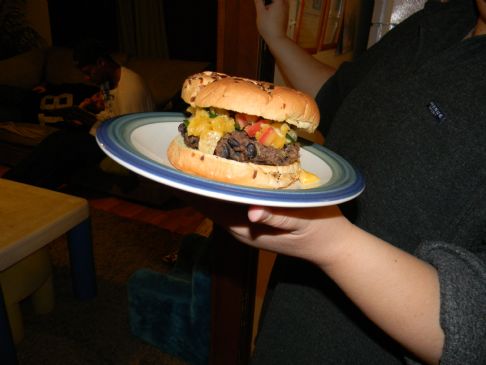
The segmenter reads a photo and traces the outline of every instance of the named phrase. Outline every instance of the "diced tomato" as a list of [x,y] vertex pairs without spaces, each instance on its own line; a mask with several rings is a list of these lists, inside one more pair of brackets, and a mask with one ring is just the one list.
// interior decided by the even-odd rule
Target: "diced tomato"
[[270,146],[275,139],[278,136],[274,128],[270,126],[264,130],[261,135],[258,139],[258,143],[259,142],[264,145],[269,146]]
[[244,130],[250,137],[255,137],[256,133],[261,130],[262,124],[267,124],[269,123],[265,120],[264,119],[257,121],[258,122],[246,126]]
[[238,125],[240,130],[243,130],[248,124],[249,123],[246,118],[246,115],[241,113],[237,113],[235,116],[235,120]]
[[254,123],[258,121],[259,117],[252,115],[242,113],[238,113],[235,115],[235,119],[240,129],[241,130],[242,130],[248,125],[252,123]]

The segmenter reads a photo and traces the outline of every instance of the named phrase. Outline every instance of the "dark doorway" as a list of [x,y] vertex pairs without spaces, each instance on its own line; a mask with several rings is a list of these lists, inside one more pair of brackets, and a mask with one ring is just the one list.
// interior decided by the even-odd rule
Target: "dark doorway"
[[110,45],[114,49],[118,48],[117,24],[116,17],[116,4],[117,0],[86,0],[76,1],[54,0],[48,0],[49,15],[50,21],[53,46],[73,48],[82,38],[96,38],[101,40]]
[[[217,0],[163,0],[164,7],[166,31],[170,58],[175,59],[197,61],[208,61],[215,65],[216,59],[217,27]],[[113,49],[119,49],[117,16],[119,0],[77,0],[73,1],[57,0],[48,0],[49,12],[53,45],[59,47],[67,47],[71,48],[76,45],[79,40],[85,38],[97,38],[102,40]]]

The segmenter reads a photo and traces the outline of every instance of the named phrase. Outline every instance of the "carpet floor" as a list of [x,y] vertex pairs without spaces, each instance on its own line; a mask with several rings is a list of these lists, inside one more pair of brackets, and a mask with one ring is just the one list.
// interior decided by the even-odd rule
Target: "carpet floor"
[[144,267],[163,272],[170,268],[170,263],[165,259],[176,252],[182,236],[152,225],[134,221],[105,212],[92,209],[91,213],[94,251],[98,286],[98,294],[95,299],[87,301],[79,301],[73,296],[66,243],[64,236],[49,245],[54,271],[55,308],[51,313],[44,315],[34,314],[28,300],[22,303],[25,334],[23,341],[17,346],[19,365],[108,365],[112,364],[123,365],[187,365],[183,361],[161,352],[156,348],[145,343],[131,334],[128,321],[128,303],[126,283],[131,274],[138,269]]

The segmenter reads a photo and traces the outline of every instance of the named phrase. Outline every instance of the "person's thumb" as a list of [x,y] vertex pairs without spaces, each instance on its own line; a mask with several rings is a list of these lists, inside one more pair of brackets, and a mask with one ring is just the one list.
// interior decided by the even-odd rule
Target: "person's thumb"
[[251,222],[256,223],[264,224],[268,226],[284,230],[291,230],[298,229],[298,220],[295,219],[285,214],[279,214],[277,210],[273,210],[268,207],[250,206],[248,210],[248,217]]

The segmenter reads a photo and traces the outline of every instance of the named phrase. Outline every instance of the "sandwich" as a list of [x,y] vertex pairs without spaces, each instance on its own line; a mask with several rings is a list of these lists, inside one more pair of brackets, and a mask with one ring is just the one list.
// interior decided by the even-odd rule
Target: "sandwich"
[[178,134],[169,145],[167,155],[170,162],[175,168],[188,173],[218,181],[259,188],[278,189],[288,187],[298,180],[307,179],[312,175],[302,170],[300,163],[300,147],[297,136],[298,129],[313,133],[319,122],[319,111],[314,99],[304,93],[287,87],[277,86],[271,83],[230,76],[221,73],[206,71],[188,77],[183,84],[181,97],[189,106],[187,110],[189,117],[178,126]]

